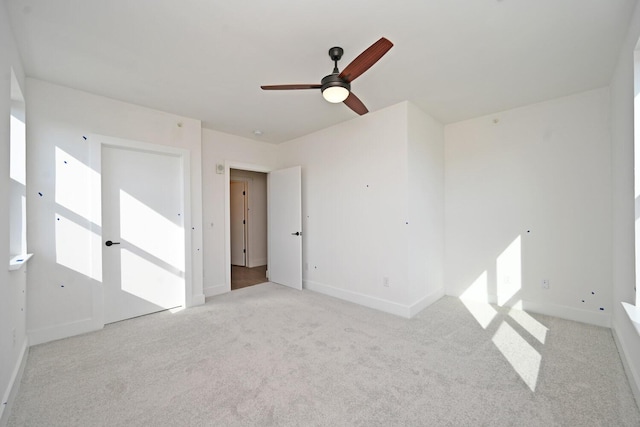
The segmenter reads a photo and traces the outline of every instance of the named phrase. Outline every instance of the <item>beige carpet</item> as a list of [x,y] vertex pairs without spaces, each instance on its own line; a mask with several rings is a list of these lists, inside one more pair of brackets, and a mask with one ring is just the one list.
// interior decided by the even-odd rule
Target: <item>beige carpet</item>
[[212,299],[205,305],[173,314],[164,312],[109,325],[102,331],[33,347],[10,419],[9,426],[639,426],[640,414],[631,393],[610,330],[558,319],[489,307],[466,307],[459,299],[444,297],[410,321],[307,291],[296,291],[270,283],[238,290]]

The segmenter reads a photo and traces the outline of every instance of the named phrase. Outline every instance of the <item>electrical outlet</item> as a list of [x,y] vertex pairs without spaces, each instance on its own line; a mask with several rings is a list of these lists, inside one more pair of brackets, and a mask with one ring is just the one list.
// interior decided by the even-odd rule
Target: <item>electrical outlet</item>
[[549,279],[542,279],[541,285],[543,289],[548,289],[550,288],[550,284]]
[[385,287],[389,287],[389,278],[387,277],[383,277],[383,286]]

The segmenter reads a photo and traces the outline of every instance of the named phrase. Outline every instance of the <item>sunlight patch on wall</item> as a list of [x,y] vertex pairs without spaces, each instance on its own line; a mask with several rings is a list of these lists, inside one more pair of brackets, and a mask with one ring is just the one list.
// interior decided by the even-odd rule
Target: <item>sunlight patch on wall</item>
[[488,302],[487,292],[488,290],[487,286],[488,284],[488,275],[485,269],[466,290],[460,297],[460,299],[469,300],[473,300],[483,302]]
[[535,391],[538,376],[542,357],[536,350],[509,325],[503,321],[494,335],[492,341],[504,356],[518,374],[532,391]]
[[121,249],[121,289],[126,292],[152,303],[163,309],[175,307],[175,301],[184,301],[184,288],[185,290],[184,278],[171,272],[144,258],[133,253],[126,249]]
[[120,236],[126,241],[181,271],[185,271],[185,241],[184,228],[171,221],[124,191],[120,189]]
[[460,299],[467,309],[484,329],[486,329],[496,316],[497,312],[487,301],[487,271],[484,271],[469,287],[460,297]]
[[55,151],[56,170],[55,193],[55,201],[60,205],[101,227],[100,211],[92,205],[95,201],[92,195],[101,193],[100,184],[101,180],[99,174],[85,164],[56,146]]
[[96,263],[92,264],[94,251],[101,249],[101,238],[100,236],[59,214],[56,214],[55,225],[56,262],[59,264],[95,280],[101,281],[102,278],[100,257],[96,257]]
[[499,306],[503,306],[520,290],[522,285],[521,254],[521,239],[519,235],[498,257],[496,261],[497,283],[497,302]]

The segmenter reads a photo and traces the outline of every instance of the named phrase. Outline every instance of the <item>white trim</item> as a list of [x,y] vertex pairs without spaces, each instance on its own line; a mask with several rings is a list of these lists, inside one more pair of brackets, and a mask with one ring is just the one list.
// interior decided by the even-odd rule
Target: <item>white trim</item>
[[640,307],[624,302],[621,303],[632,324],[635,328],[640,337]]
[[[561,305],[546,303],[541,303],[524,300],[519,301],[515,304],[505,304],[504,307],[513,307],[524,311],[546,315],[568,320],[610,328],[612,323],[612,313],[600,311],[592,311]],[[449,295],[456,298],[497,305],[497,296],[493,295],[486,295],[482,297],[477,297],[463,298],[458,295]]]
[[204,288],[204,297],[210,297],[220,295],[231,291],[229,290],[231,289],[227,289],[226,283],[221,285],[209,286]]
[[[95,188],[101,188],[102,170],[102,162],[101,155],[103,146],[108,146],[120,148],[139,150],[154,153],[173,155],[180,159],[182,172],[182,195],[185,244],[185,269],[184,273],[185,287],[182,306],[189,307],[205,303],[203,294],[193,295],[193,267],[194,253],[192,233],[191,178],[191,154],[189,150],[175,147],[119,138],[96,134],[90,134],[88,140],[90,147],[90,166],[96,173],[96,182],[92,183]],[[93,320],[104,325],[104,302],[103,287],[94,287],[93,296]],[[91,224],[91,231],[102,238],[102,217],[101,213],[102,197],[101,191],[92,195],[93,218],[100,218],[100,225]],[[92,254],[92,274],[95,278],[98,271],[102,271],[102,245],[100,245],[100,254]]]
[[421,299],[415,303],[409,306],[409,317],[411,318],[418,314],[421,311],[445,296],[444,288],[441,288],[425,296]]
[[251,268],[268,265],[267,264],[267,258],[261,258],[254,260],[250,260],[253,261],[249,263],[248,267]]
[[527,301],[522,301],[522,310],[551,316],[574,321],[610,328],[611,326],[611,314],[609,313],[599,311],[597,312],[574,308],[572,307],[546,303],[539,303]]
[[272,171],[273,169],[267,166],[225,160],[225,169],[224,173],[225,191],[224,189],[225,203],[224,213],[225,221],[225,276],[225,289],[223,293],[231,290],[231,265],[230,236],[230,182],[231,178],[230,173],[230,169],[234,169],[257,172],[268,173]]
[[635,365],[629,362],[632,360],[637,360],[637,355],[631,354],[623,337],[629,335],[621,334],[619,333],[618,328],[612,328],[613,335],[615,343],[626,373],[629,384],[636,401],[636,403],[640,408],[640,373],[635,370]]
[[99,330],[101,330],[105,325],[95,318],[88,318],[77,321],[67,323],[34,330],[29,330],[28,334],[30,345],[36,345],[82,334]]
[[[202,305],[205,303],[205,299],[206,295],[203,293],[201,294],[193,295],[192,298],[191,303],[193,304],[190,306],[195,306]],[[191,307],[189,306],[185,307],[187,308]]]
[[[307,280],[303,280],[303,288],[347,301],[367,307],[406,318],[411,318],[412,306],[408,306],[391,301],[347,290],[337,288],[327,285]],[[421,299],[417,304],[423,304]]]
[[249,196],[250,192],[249,187],[249,182],[248,178],[244,177],[230,177],[230,183],[242,183],[243,187],[243,202],[244,206],[243,210],[244,222],[243,226],[244,240],[244,263],[243,267],[248,267],[249,265],[250,250],[249,239],[249,228],[250,222],[248,204],[249,206]]
[[29,342],[28,338],[25,338],[19,357],[12,373],[12,375],[6,390],[3,395],[2,402],[0,402],[0,427],[3,427],[7,425],[12,406],[19,389],[21,381],[27,361],[29,350]]
[[34,255],[32,254],[19,254],[21,255],[10,256],[9,261],[9,271],[14,271],[19,269],[24,265],[26,264],[29,259]]

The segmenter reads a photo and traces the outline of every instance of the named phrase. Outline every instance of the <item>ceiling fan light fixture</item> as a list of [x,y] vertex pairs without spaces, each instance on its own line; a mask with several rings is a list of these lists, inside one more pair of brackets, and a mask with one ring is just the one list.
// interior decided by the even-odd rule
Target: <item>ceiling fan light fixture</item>
[[349,90],[343,87],[339,86],[333,86],[325,89],[322,93],[325,100],[331,103],[338,103],[343,102],[347,98],[349,94]]
[[349,96],[350,90],[350,84],[339,77],[338,74],[332,74],[323,78],[321,84],[322,95],[329,103],[339,103],[344,101]]
[[340,72],[338,68],[338,62],[342,57],[344,50],[339,47],[334,47],[329,50],[329,55],[334,64],[334,68],[332,74],[326,76],[321,80],[321,84],[294,84],[274,85],[260,86],[264,90],[297,90],[320,89],[325,100],[331,103],[343,103],[357,114],[362,115],[368,113],[368,109],[356,95],[351,92],[351,83],[371,67],[394,46],[388,39],[382,37],[360,54]]

